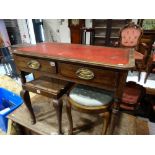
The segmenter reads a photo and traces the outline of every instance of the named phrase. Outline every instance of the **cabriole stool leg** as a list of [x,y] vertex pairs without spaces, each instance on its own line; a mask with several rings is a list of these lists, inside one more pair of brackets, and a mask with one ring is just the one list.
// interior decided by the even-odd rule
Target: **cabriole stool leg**
[[73,133],[73,123],[71,111],[71,106],[67,100],[66,106],[67,116],[69,121],[69,125],[70,129],[69,130],[69,134],[72,135]]
[[105,112],[103,113],[104,121],[102,132],[103,135],[105,135],[107,131],[108,126],[110,117],[110,112],[106,111],[108,112]]

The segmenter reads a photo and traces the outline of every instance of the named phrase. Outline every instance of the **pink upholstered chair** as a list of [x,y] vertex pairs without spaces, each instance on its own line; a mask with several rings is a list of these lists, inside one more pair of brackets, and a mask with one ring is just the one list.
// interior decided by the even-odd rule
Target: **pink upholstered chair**
[[122,99],[120,104],[120,108],[124,110],[126,110],[136,112],[136,110],[138,106],[139,105],[140,105],[141,100],[145,94],[146,91],[144,87],[134,82],[129,81],[131,82],[127,82],[123,92]]
[[123,27],[120,32],[120,39],[119,46],[125,48],[134,48],[135,52],[135,60],[136,70],[138,70],[139,71],[138,80],[140,80],[140,76],[142,68],[145,68],[145,61],[147,53],[146,45],[144,43],[140,43],[140,40],[142,36],[143,32],[142,28],[138,25],[137,25],[132,22],[128,24]]

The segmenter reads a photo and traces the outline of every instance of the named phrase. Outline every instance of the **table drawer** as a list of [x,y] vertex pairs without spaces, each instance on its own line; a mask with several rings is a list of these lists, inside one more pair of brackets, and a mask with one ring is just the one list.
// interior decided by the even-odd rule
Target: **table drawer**
[[73,64],[67,63],[58,63],[58,70],[59,74],[64,75],[62,76],[67,77],[73,79],[92,82],[93,83],[100,83],[107,86],[112,86],[110,87],[116,86],[116,84],[118,76],[118,72],[112,70],[108,70],[99,68],[91,67],[86,67],[82,65]]
[[21,56],[14,55],[15,62],[18,69],[22,70],[26,69],[26,71],[29,70],[31,72],[40,71],[38,72],[52,73],[56,73],[56,63],[52,61],[50,61],[38,58],[25,57]]

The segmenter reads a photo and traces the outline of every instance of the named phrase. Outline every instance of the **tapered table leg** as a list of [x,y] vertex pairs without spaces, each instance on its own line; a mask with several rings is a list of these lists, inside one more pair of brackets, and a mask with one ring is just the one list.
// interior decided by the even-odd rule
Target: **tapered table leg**
[[34,124],[36,123],[36,119],[35,116],[31,103],[29,92],[26,90],[22,90],[20,93],[20,94],[23,99],[25,104],[29,111],[31,118],[31,123]]
[[58,123],[58,134],[62,134],[62,111],[63,103],[61,99],[59,100],[54,99],[53,101],[53,105],[56,111]]

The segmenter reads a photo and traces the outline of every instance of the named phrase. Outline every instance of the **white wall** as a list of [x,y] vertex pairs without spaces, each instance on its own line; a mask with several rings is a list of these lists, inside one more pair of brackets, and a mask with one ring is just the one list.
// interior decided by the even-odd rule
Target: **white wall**
[[138,20],[139,19],[132,19],[132,23],[133,21],[136,25],[138,21]]
[[17,21],[19,29],[22,42],[23,43],[31,43],[31,40],[30,39],[28,27],[25,19],[17,19]]
[[43,26],[45,37],[45,41],[58,42],[62,42],[69,43],[71,42],[70,37],[70,31],[68,27],[68,20],[66,19],[62,20],[58,19],[43,19]]
[[36,44],[36,42],[34,30],[32,19],[27,19],[27,26],[29,34],[31,44]]

